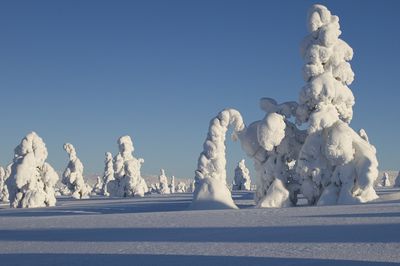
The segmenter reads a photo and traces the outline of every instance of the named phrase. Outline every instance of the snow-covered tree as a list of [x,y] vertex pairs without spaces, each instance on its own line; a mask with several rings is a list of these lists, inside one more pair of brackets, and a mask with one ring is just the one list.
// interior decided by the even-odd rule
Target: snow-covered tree
[[160,170],[159,181],[159,187],[160,185],[159,192],[161,194],[170,194],[171,191],[168,184],[168,179],[165,173],[165,170],[163,169]]
[[9,200],[9,196],[8,189],[5,183],[6,179],[6,172],[3,167],[0,166],[0,201],[4,202],[8,202]]
[[203,151],[199,156],[197,169],[195,172],[195,187],[191,209],[214,209],[237,208],[231,197],[231,193],[227,185],[225,149],[225,136],[229,126],[232,125],[234,132],[233,137],[237,136],[245,127],[241,116],[239,112],[233,109],[226,109],[219,113],[218,116],[211,120],[207,137],[203,145]]
[[171,181],[170,187],[170,191],[171,193],[175,193],[176,192],[175,181],[175,176],[172,176]]
[[94,195],[103,195],[103,190],[104,182],[100,176],[97,176],[95,185],[93,186],[91,194]]
[[145,181],[141,176],[141,166],[144,161],[142,158],[137,159],[133,155],[134,149],[132,141],[129,136],[121,136],[118,141],[119,148],[119,152],[114,158],[113,164],[114,168],[114,180],[109,181],[107,188],[108,194],[109,192],[111,196],[122,197],[145,196],[143,195],[148,192],[148,187]]
[[82,199],[89,198],[92,188],[85,182],[83,174],[84,168],[83,164],[77,156],[76,151],[73,145],[69,143],[65,143],[63,147],[66,152],[68,153],[69,157],[69,161],[67,166],[62,176],[62,183],[65,184],[72,193],[72,197],[76,199]]
[[262,98],[260,101],[260,107],[266,114],[263,119],[251,123],[239,136],[242,148],[249,157],[253,159],[257,176],[256,180],[257,186],[255,197],[257,207],[285,207],[296,203],[299,186],[295,180],[295,171],[294,166],[300,150],[305,138],[306,133],[298,129],[289,119],[294,116],[298,105],[294,102],[289,102],[278,104],[275,100],[268,98]]
[[104,196],[108,196],[110,195],[108,191],[107,190],[108,183],[113,180],[114,180],[114,176],[113,161],[112,155],[110,152],[106,152],[105,155],[105,165],[103,177],[104,182],[103,183],[102,192]]
[[400,170],[395,180],[394,187],[400,187]]
[[251,186],[251,180],[249,171],[245,164],[245,160],[243,158],[238,164],[236,168],[235,169],[234,181],[233,190],[250,190]]
[[181,181],[179,182],[178,182],[176,190],[176,193],[185,193],[187,191],[187,187],[185,183]]
[[55,186],[59,177],[52,167],[46,161],[48,154],[44,141],[34,132],[32,132],[27,135],[15,149],[15,153],[9,176],[6,181],[9,193],[10,206],[14,208],[29,208],[55,206],[56,202],[55,193]]
[[391,185],[390,179],[388,173],[386,172],[383,173],[382,182],[382,186],[385,187],[390,187]]
[[375,149],[369,142],[364,130],[361,135],[353,131],[349,125],[353,115],[354,96],[348,87],[354,79],[354,74],[349,63],[353,56],[353,50],[348,44],[339,38],[341,34],[338,16],[333,15],[324,5],[313,5],[308,16],[308,27],[310,34],[304,39],[301,50],[305,65],[303,69],[304,80],[308,83],[301,90],[297,112],[297,123],[309,123],[308,134],[299,156],[296,171],[300,175],[301,189],[303,194],[308,200],[310,204],[326,205],[331,204],[345,204],[370,201],[377,198],[373,185],[378,175],[376,153]]

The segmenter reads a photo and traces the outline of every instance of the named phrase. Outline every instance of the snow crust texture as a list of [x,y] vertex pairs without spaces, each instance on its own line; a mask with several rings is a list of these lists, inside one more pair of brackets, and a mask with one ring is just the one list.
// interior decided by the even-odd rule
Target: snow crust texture
[[40,207],[55,206],[56,202],[55,193],[55,186],[59,178],[56,172],[46,161],[48,154],[44,141],[34,132],[32,132],[27,135],[15,149],[14,153],[15,153],[13,162],[10,166],[10,174],[6,181],[7,188],[8,186],[10,206],[13,208],[33,208]]

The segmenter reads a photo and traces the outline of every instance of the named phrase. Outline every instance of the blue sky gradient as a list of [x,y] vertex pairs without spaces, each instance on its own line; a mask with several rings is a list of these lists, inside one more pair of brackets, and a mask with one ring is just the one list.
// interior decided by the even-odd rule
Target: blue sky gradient
[[[167,173],[192,179],[211,118],[224,108],[231,107],[239,109],[248,124],[263,117],[263,113],[258,106],[259,97],[271,97],[280,101],[297,100],[300,89],[304,84],[301,75],[302,61],[299,54],[299,45],[306,33],[306,16],[308,8],[316,1],[92,1],[0,1],[0,115],[1,119],[0,164],[4,166],[12,160],[14,148],[27,133],[34,130],[45,140],[49,151],[48,161],[58,170],[63,170],[67,162],[67,155],[62,148],[64,141],[73,143],[88,173],[102,173],[105,151],[117,152],[117,137],[127,134],[132,136],[135,147],[135,155],[146,159],[142,169],[143,174],[158,174],[159,168],[165,168]],[[351,88],[356,98],[352,124],[353,129],[365,128],[372,142],[377,148],[381,169],[400,169],[399,76],[400,48],[400,1],[319,1],[340,17],[343,39],[353,47],[355,55],[351,63],[356,76]],[[228,173],[232,175],[235,164],[244,156],[239,144],[228,141]]]

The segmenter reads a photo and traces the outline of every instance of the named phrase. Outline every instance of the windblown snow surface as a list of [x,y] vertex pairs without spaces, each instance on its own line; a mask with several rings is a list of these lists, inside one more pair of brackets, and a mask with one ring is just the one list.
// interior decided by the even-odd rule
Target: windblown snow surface
[[141,198],[112,198],[94,197],[90,199],[78,200],[59,198],[56,207],[28,209],[10,209],[5,203],[0,210],[0,265],[191,265],[341,265],[345,266],[360,265],[394,265],[400,263],[400,188],[381,188],[377,190],[381,198],[368,204],[354,205],[275,208],[259,209],[253,208],[253,192],[234,192],[233,197],[239,210],[188,211],[192,198],[192,193],[184,193],[164,195],[152,195]]

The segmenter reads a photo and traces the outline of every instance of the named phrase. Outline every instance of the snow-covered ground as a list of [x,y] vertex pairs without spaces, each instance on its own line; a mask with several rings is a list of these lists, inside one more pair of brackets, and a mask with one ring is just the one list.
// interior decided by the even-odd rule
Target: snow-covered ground
[[394,265],[400,263],[400,189],[381,188],[378,193],[382,197],[377,201],[362,205],[310,207],[305,206],[273,209],[253,209],[252,192],[243,192],[233,193],[236,203],[241,210],[187,211],[192,198],[191,194],[152,195],[140,198],[109,199],[97,197],[85,200],[78,200],[59,198],[56,207],[33,209],[9,209],[7,205],[2,205],[0,211],[0,265],[200,265],[380,265]]

